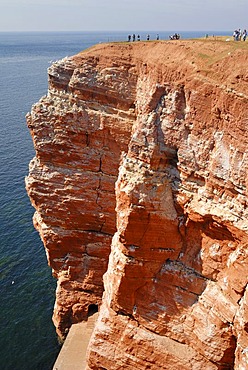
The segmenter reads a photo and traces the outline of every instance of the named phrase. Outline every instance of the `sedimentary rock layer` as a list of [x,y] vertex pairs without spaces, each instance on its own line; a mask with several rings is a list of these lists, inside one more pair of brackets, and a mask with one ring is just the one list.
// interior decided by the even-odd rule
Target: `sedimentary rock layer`
[[49,263],[58,282],[54,318],[58,333],[63,336],[72,323],[85,319],[93,307],[100,306],[100,314],[89,348],[88,369],[246,369],[248,358],[248,312],[247,308],[248,254],[247,168],[248,88],[248,50],[233,43],[213,40],[197,41],[186,41],[99,45],[85,52],[58,62],[49,68],[49,93],[33,106],[27,120],[36,151],[26,182],[27,191],[35,208],[34,223],[44,243]]

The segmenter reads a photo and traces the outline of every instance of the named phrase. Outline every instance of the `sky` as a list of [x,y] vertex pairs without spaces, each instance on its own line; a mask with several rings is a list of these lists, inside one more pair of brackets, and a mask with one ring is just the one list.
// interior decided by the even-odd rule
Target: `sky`
[[169,31],[173,30],[182,31],[227,31],[239,28],[243,29],[248,27],[248,0],[168,0],[0,0],[0,32],[5,31],[131,31]]

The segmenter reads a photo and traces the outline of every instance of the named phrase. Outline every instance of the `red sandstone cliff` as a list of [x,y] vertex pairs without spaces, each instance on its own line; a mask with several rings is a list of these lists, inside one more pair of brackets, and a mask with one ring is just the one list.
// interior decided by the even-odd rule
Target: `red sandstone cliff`
[[248,52],[246,46],[218,41],[186,41],[101,45],[56,63],[49,68],[49,88],[47,96],[34,105],[27,119],[36,152],[26,182],[27,190],[35,210],[34,223],[44,243],[49,263],[58,282],[54,315],[54,322],[60,335],[64,335],[72,323],[85,319],[94,304],[100,306],[100,314],[89,348],[88,369],[186,369],[248,369],[248,248],[247,174],[248,162],[247,144],[248,138]]

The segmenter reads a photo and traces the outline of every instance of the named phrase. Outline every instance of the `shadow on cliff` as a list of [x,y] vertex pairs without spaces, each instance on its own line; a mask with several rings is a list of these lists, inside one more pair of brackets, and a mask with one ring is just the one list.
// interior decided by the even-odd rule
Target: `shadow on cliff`
[[[158,179],[164,178],[170,185],[175,210],[177,214],[177,225],[175,229],[175,221],[168,222],[168,218],[162,216],[160,211],[160,224],[158,219],[151,224],[155,212],[151,212],[146,208],[132,211],[128,227],[131,231],[125,233],[125,247],[133,250],[132,258],[129,254],[130,266],[133,259],[139,260],[139,264],[144,267],[136,267],[141,272],[134,275],[140,275],[140,283],[134,282],[134,276],[128,279],[128,271],[133,271],[131,266],[126,268],[127,276],[122,279],[120,294],[121,306],[126,307],[130,314],[130,306],[126,301],[133,302],[132,317],[141,322],[149,329],[163,335],[168,335],[183,343],[193,342],[192,346],[197,347],[199,352],[211,360],[215,357],[211,353],[211,344],[212,336],[208,337],[208,324],[204,323],[202,317],[209,317],[215,327],[215,332],[221,346],[221,352],[217,366],[221,369],[231,369],[233,365],[236,342],[229,325],[216,314],[211,313],[211,299],[205,291],[209,284],[215,284],[218,275],[226,263],[228,252],[232,251],[235,238],[225,225],[218,224],[211,215],[201,216],[195,213],[189,214],[178,201],[178,195],[181,191],[181,179],[177,153],[178,149],[177,145],[171,143],[170,138],[166,138],[159,115],[160,107],[165,96],[161,96],[158,105],[153,107],[157,114],[155,122],[156,130],[154,137],[156,144],[154,151],[156,158],[150,162],[156,166],[152,168],[155,178],[159,172]],[[186,106],[184,98],[180,97],[180,101],[177,105],[178,109],[177,119],[182,123]],[[152,278],[146,278],[157,264],[153,261],[154,251],[161,254],[157,258],[157,262],[162,261]],[[198,324],[198,329],[204,333],[206,338],[202,340],[198,334],[191,334],[196,321]],[[148,255],[142,257],[142,250],[147,252],[150,247],[150,261],[147,261]],[[139,232],[141,228],[142,240],[139,245]],[[190,181],[199,181],[191,174]],[[146,230],[142,230],[143,222],[147,223]],[[126,292],[129,286],[130,291],[126,296],[124,290]],[[139,154],[136,144],[136,155]],[[146,178],[147,183],[152,180]],[[136,229],[136,235],[132,231]],[[207,309],[204,304],[209,306]]]

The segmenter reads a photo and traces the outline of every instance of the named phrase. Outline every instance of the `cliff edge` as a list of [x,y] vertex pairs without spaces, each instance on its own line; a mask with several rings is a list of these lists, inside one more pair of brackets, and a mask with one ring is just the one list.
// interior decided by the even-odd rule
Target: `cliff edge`
[[33,139],[36,155],[31,162],[26,183],[27,192],[35,209],[34,224],[42,239],[53,274],[58,280],[53,319],[59,335],[64,336],[72,324],[83,320],[99,307],[99,316],[88,350],[88,370],[143,369],[193,369],[248,369],[248,212],[247,208],[248,154],[247,150],[248,134],[248,49],[245,43],[226,42],[219,40],[179,40],[171,41],[102,44],[76,55],[57,62],[48,69],[49,81],[48,94],[32,107],[31,113],[27,115],[27,123]]

